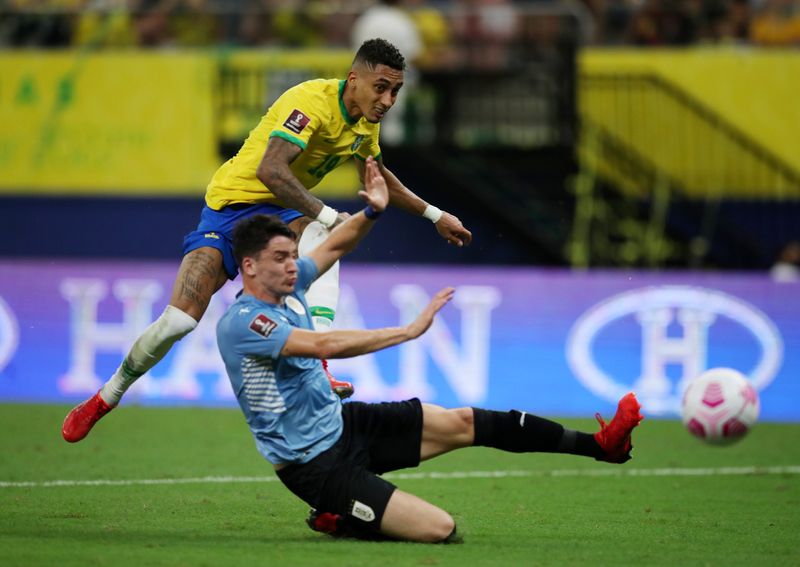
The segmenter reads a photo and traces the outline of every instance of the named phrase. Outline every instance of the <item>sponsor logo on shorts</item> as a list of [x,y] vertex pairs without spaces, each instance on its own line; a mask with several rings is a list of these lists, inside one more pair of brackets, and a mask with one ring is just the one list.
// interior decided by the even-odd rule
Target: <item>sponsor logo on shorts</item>
[[258,314],[251,322],[249,326],[250,330],[266,338],[270,335],[273,330],[277,327],[276,323],[263,314]]
[[367,522],[372,522],[375,518],[375,514],[372,508],[369,506],[354,499],[352,507],[351,515],[361,520]]
[[204,238],[208,238],[220,240],[220,236],[216,233],[214,232],[204,233]]
[[284,123],[283,126],[289,130],[297,134],[300,134],[304,128],[310,123],[310,117],[309,117],[299,110],[295,109]]

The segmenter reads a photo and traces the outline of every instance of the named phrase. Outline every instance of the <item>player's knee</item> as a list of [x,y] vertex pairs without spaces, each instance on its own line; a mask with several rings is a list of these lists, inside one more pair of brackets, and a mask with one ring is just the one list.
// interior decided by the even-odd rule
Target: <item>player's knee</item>
[[426,534],[425,542],[440,543],[447,541],[455,529],[455,520],[447,513],[443,511],[430,526]]
[[179,340],[191,332],[197,326],[198,322],[192,317],[180,309],[171,305],[168,305],[157,321],[160,333],[159,333],[164,339],[175,341]]
[[452,426],[460,441],[467,443],[471,443],[474,436],[474,414],[472,408],[467,407],[461,408],[450,410],[452,416],[453,424]]
[[406,539],[423,543],[442,543],[448,540],[455,528],[455,523],[452,517],[446,512],[440,509],[436,509],[434,514],[422,514],[417,519],[417,524],[411,533],[405,535],[402,539]]
[[468,432],[474,430],[474,414],[473,409],[469,407],[459,408],[456,411],[461,421],[462,430]]

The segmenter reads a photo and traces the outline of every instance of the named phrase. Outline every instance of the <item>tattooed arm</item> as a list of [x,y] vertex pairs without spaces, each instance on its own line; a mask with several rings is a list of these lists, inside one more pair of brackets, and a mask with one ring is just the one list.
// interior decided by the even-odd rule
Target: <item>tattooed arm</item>
[[[269,142],[256,174],[258,178],[278,199],[281,206],[299,211],[311,219],[317,218],[325,205],[322,201],[310,193],[308,189],[304,187],[292,172],[289,166],[303,150],[293,143],[278,137],[272,137]],[[340,213],[336,225],[347,217]]]

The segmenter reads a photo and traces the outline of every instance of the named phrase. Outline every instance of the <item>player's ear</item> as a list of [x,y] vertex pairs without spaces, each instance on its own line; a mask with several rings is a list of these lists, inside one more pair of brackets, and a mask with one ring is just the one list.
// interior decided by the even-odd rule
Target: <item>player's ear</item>
[[241,269],[242,273],[246,275],[251,277],[255,276],[256,272],[255,265],[255,260],[251,257],[245,257],[242,261]]

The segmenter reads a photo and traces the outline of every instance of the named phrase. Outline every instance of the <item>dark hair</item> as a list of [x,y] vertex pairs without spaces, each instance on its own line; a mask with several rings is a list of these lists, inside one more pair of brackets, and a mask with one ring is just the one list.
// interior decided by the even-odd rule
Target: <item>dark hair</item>
[[267,247],[272,238],[279,236],[284,236],[296,241],[296,235],[279,217],[272,215],[258,214],[243,219],[237,222],[234,227],[232,236],[233,252],[237,264],[241,267],[244,257],[253,257]]
[[354,59],[353,64],[364,63],[371,67],[383,64],[393,69],[403,71],[406,65],[404,57],[396,47],[384,39],[377,38],[365,41],[358,50]]

